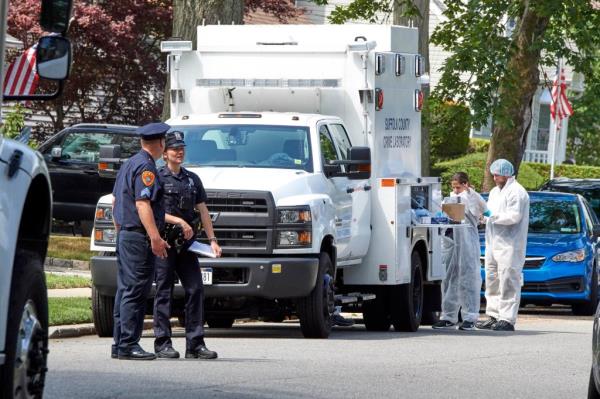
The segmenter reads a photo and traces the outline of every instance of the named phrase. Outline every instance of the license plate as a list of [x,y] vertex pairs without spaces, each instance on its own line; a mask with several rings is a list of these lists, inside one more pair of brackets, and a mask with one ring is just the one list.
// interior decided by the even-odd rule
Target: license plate
[[212,273],[213,269],[211,268],[201,268],[202,279],[203,285],[212,285]]

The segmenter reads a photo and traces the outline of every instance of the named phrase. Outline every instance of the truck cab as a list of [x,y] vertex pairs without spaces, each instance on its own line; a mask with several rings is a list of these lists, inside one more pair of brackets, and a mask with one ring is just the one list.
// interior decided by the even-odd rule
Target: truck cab
[[[397,330],[413,331],[439,308],[439,280],[444,276],[440,252],[440,228],[415,224],[414,209],[420,207],[432,212],[439,210],[441,199],[439,178],[420,177],[420,77],[423,62],[417,53],[417,31],[410,28],[362,25],[304,27],[300,26],[198,26],[198,46],[194,52],[186,42],[162,43],[169,53],[171,118],[165,122],[183,133],[186,146],[184,166],[200,176],[208,195],[208,207],[223,254],[222,259],[198,258],[204,273],[206,318],[209,326],[231,326],[235,318],[258,317],[268,320],[281,320],[286,316],[298,316],[305,337],[327,338],[331,330],[331,315],[336,305],[363,312],[367,330],[386,330],[393,324]],[[105,197],[99,201],[95,234],[92,250],[105,252],[92,260],[92,281],[106,321],[116,286],[116,262],[110,247],[101,246],[103,237],[116,237],[108,215],[111,197]],[[175,302],[182,296],[176,287]]]

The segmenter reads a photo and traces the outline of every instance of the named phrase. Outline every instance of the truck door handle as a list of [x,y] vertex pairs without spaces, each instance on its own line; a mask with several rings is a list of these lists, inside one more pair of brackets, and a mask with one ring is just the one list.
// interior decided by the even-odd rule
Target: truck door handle
[[363,187],[364,191],[370,191],[372,187],[373,186],[367,185],[366,185]]
[[350,187],[349,186],[346,190],[347,193],[350,194],[354,192],[354,188]]

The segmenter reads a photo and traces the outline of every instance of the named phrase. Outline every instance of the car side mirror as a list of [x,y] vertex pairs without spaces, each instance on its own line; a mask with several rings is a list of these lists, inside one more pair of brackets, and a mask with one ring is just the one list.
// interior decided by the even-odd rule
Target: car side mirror
[[336,162],[334,161],[325,161],[323,165],[323,171],[326,177],[332,177],[339,176],[342,174],[340,165],[336,163],[336,164],[330,162]]
[[53,161],[56,161],[61,159],[62,157],[62,148],[57,146],[51,149],[51,157]]
[[348,149],[347,155],[347,159],[350,161],[348,165],[347,174],[348,172],[348,178],[354,180],[369,179],[371,175],[371,153],[369,147],[360,147],[356,146]]
[[69,40],[63,37],[57,36],[43,36],[38,42],[36,53],[37,72],[40,78],[61,81],[68,78],[71,64],[71,45]]
[[600,237],[600,224],[597,224],[593,226],[593,228],[592,235],[597,238]]

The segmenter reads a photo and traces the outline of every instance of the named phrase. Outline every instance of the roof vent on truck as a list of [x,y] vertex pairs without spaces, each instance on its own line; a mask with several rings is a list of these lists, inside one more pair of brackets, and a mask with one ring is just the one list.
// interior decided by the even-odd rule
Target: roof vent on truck
[[220,118],[262,118],[262,114],[246,113],[222,113],[217,116]]
[[203,87],[261,87],[284,88],[301,88],[324,87],[333,88],[341,86],[341,79],[221,79],[217,78],[211,79],[206,79],[196,79],[196,86]]

